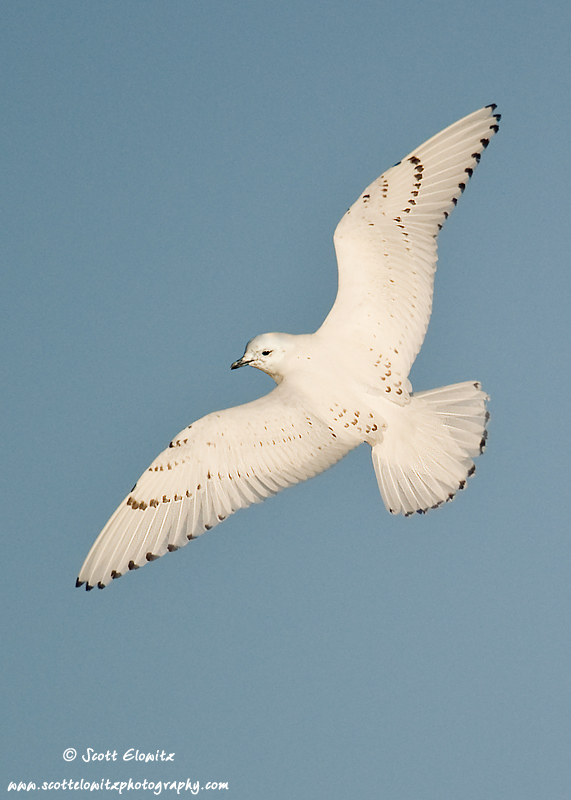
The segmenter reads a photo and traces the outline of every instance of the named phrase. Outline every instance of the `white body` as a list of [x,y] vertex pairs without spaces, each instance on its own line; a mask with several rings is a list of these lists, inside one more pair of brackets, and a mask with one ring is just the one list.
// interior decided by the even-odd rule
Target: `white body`
[[300,336],[278,333],[263,334],[250,341],[243,356],[232,368],[249,364],[270,374],[278,385],[270,394],[245,405],[210,414],[182,431],[146,471],[106,525],[93,546],[79,574],[77,585],[104,587],[111,580],[187,543],[237,510],[321,472],[359,444],[369,443],[382,498],[391,513],[422,513],[452,498],[474,471],[473,458],[483,450],[486,437],[486,395],[474,380],[413,395],[407,376],[421,346],[430,319],[437,235],[499,125],[494,106],[488,106],[466,117],[430,139],[369,186],[340,222],[334,237],[339,269],[339,292],[331,312],[316,333]]

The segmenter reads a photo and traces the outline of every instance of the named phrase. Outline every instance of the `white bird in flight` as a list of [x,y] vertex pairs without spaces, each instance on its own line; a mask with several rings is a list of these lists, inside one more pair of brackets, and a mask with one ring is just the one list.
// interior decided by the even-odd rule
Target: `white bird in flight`
[[490,104],[436,134],[372,183],[341,219],[334,236],[339,276],[337,300],[320,328],[313,334],[266,333],[252,339],[232,369],[250,365],[270,375],[278,385],[269,394],[250,403],[209,414],[185,428],[153,462],[105,525],[83,564],[75,585],[104,588],[111,580],[179,548],[239,510],[320,473],[365,441],[371,446],[374,468],[385,507],[393,514],[423,513],[452,499],[476,470],[472,459],[481,453],[486,441],[487,397],[478,382],[470,381],[414,394],[407,376],[423,342],[431,312],[438,235],[498,127],[500,116]]

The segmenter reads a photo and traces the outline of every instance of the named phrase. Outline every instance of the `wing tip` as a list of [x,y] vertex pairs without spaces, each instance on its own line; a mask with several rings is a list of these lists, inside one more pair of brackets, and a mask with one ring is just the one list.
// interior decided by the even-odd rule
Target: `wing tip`
[[[85,585],[85,590],[88,592],[95,588],[95,585],[92,585],[87,581],[82,580],[78,577],[75,584],[75,588],[80,588]],[[99,582],[96,584],[99,589],[105,588],[105,584]]]
[[[491,113],[491,116],[494,117],[498,124],[501,119],[501,114],[499,113],[495,113],[497,108],[497,104],[493,103],[492,103],[485,106],[485,109],[489,109]],[[496,124],[495,128],[495,132],[497,132],[498,128]]]

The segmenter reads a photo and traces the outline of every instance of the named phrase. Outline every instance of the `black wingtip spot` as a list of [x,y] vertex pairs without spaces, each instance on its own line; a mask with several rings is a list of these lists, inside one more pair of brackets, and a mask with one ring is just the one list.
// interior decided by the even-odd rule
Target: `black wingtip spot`
[[497,104],[493,103],[485,106],[487,108],[491,109],[491,111],[493,111],[497,108]]
[[154,554],[151,552],[147,552],[146,556],[146,560],[149,562],[156,560],[160,557],[159,556]]
[[78,576],[78,578],[76,580],[75,587],[78,588],[79,588],[84,585],[85,581],[80,581]]
[[477,163],[479,163],[481,159],[481,154],[478,152],[471,154],[471,157],[476,160]]
[[90,591],[95,587],[88,583],[86,585],[86,591]]
[[139,569],[139,566],[135,564],[136,563],[132,560],[131,560],[128,565],[128,569],[131,571]]
[[476,466],[474,465],[472,465],[472,466],[468,472],[467,475],[469,477],[473,476],[476,470]]
[[100,590],[105,588],[105,583],[104,585],[101,581],[99,582],[98,582],[97,586]]
[[120,578],[122,575],[122,573],[120,573],[115,570],[114,569],[111,573],[111,578],[114,579]]
[[485,138],[483,138],[479,141],[485,150],[488,147],[489,143],[489,139]]
[[170,552],[174,552],[179,549],[178,547],[172,544],[168,544],[167,546],[167,550]]
[[472,177],[473,173],[473,169],[471,168],[466,168],[465,171],[468,175],[469,178]]

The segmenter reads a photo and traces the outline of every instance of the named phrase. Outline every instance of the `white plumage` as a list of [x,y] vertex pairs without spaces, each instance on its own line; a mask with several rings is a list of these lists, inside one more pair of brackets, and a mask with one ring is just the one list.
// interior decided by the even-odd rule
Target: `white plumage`
[[459,198],[500,120],[493,104],[471,114],[428,140],[371,184],[340,221],[334,237],[339,273],[338,297],[325,321],[315,334],[296,336],[279,333],[262,334],[249,342],[243,357],[232,365],[233,369],[248,364],[270,374],[278,385],[271,393],[251,403],[207,415],[181,432],[149,467],[103,529],[84,562],[75,585],[104,588],[110,580],[184,545],[236,511],[325,470],[363,441],[371,446],[374,467],[384,504],[393,513],[422,513],[452,498],[475,470],[473,460],[483,449],[486,437],[486,395],[474,380],[413,395],[407,376],[424,339],[431,312],[438,232]]

